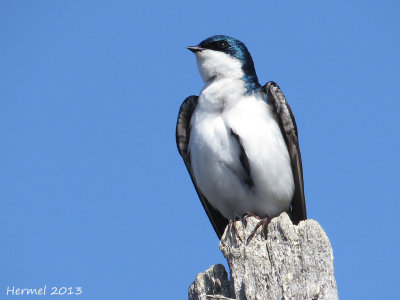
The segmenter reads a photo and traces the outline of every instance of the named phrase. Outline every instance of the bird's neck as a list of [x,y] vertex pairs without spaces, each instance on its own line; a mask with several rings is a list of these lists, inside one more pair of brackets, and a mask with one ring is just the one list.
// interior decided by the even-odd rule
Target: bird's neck
[[244,75],[242,78],[243,82],[244,81],[246,89],[246,94],[249,95],[257,92],[261,89],[261,85],[259,84],[258,79],[256,74],[252,74],[248,75]]
[[[207,82],[201,92],[199,102],[200,106],[205,110],[218,111],[222,112],[224,110],[237,104],[238,102],[251,95],[256,89],[257,84],[253,82],[244,80],[240,78],[216,78],[211,81]],[[249,92],[247,91],[252,90]]]
[[242,77],[228,77],[216,76],[204,81],[205,83],[203,90],[209,88],[210,86],[215,87],[217,86],[218,88],[223,87],[232,86],[240,88],[244,86],[243,95],[249,95],[258,92],[262,88],[258,81],[257,74],[242,74]]

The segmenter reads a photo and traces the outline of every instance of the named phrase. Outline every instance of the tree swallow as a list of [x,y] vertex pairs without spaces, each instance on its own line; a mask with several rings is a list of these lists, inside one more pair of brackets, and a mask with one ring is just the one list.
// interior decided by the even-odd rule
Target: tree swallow
[[206,39],[196,46],[187,47],[195,54],[199,72],[205,84],[199,96],[189,96],[181,105],[178,117],[176,131],[176,140],[179,152],[183,159],[202,204],[219,238],[221,237],[229,221],[235,218],[240,218],[249,213],[264,218],[271,218],[287,211],[295,224],[306,219],[306,210],[301,158],[296,123],[291,109],[278,85],[271,81],[263,86],[259,84],[252,58],[246,46],[237,39],[223,35],[217,35]]

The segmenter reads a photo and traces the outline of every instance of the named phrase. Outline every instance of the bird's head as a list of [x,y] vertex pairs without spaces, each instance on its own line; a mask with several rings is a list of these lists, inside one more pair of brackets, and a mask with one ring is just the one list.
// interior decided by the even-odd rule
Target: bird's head
[[197,45],[188,47],[189,50],[195,53],[200,74],[205,82],[209,82],[215,79],[227,78],[236,79],[243,79],[248,83],[258,85],[258,81],[252,58],[246,46],[240,41],[231,37],[223,35],[216,35],[206,39]]

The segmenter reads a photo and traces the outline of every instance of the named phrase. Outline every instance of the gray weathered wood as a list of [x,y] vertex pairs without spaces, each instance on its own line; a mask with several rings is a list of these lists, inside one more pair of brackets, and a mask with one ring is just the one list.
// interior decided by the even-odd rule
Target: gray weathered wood
[[207,269],[204,273],[200,273],[197,275],[195,280],[189,289],[189,299],[194,300],[224,299],[229,299],[230,291],[231,287],[228,278],[227,273],[223,265],[219,264],[211,266],[208,270]]
[[274,218],[269,224],[267,238],[265,239],[262,225],[258,228],[252,238],[250,237],[260,220],[255,217],[246,217],[229,225],[225,231],[220,243],[220,248],[228,262],[231,274],[229,282],[223,265],[215,265],[211,267],[204,273],[199,273],[189,289],[189,300],[227,299],[338,299],[337,289],[334,274],[332,249],[329,240],[321,226],[314,220],[301,221],[298,226],[293,225],[287,214],[283,213],[278,217]]

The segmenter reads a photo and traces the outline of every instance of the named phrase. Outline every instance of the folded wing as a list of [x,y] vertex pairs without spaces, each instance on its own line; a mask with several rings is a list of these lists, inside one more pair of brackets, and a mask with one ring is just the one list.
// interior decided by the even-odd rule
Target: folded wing
[[198,96],[188,96],[182,104],[179,111],[176,129],[176,141],[179,152],[183,159],[197,193],[214,229],[218,237],[221,238],[227,225],[229,221],[225,218],[216,210],[210,205],[206,198],[203,194],[198,187],[195,179],[193,173],[191,164],[190,155],[188,148],[190,137],[190,121],[194,110],[197,104]]
[[279,122],[280,127],[286,143],[289,152],[295,185],[295,192],[292,200],[291,213],[292,220],[294,224],[298,224],[301,220],[305,220],[307,218],[306,213],[306,208],[304,190],[303,175],[301,155],[299,146],[297,128],[294,116],[289,105],[286,100],[280,88],[276,83],[271,81],[264,86],[264,90],[267,95],[269,101],[273,106]]

